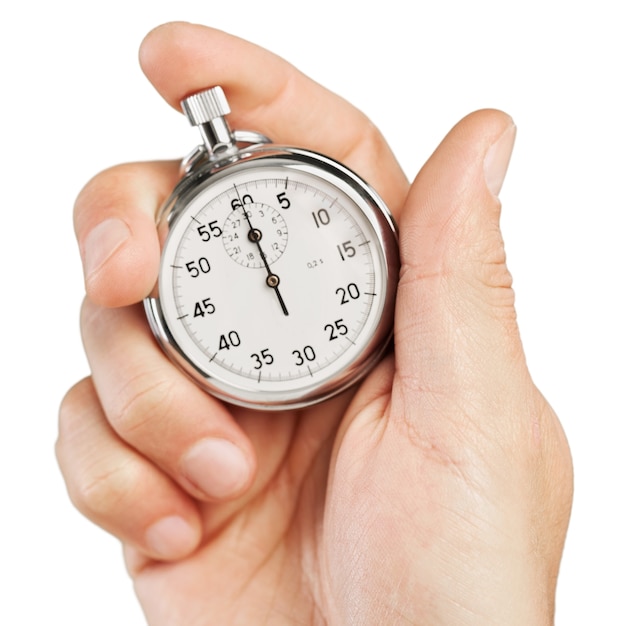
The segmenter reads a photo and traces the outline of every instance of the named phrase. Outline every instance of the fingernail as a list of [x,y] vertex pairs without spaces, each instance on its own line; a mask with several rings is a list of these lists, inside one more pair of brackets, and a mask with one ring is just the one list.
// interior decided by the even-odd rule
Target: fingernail
[[83,245],[83,257],[85,274],[87,278],[98,270],[130,236],[130,231],[127,225],[121,220],[117,218],[109,218],[93,228],[86,238]]
[[199,441],[186,453],[182,460],[182,471],[188,480],[208,497],[215,499],[223,499],[236,495],[249,482],[251,470],[248,460],[241,450],[228,440],[211,438]]
[[516,128],[515,124],[511,124],[493,144],[489,148],[484,160],[483,166],[485,181],[492,195],[498,197],[504,181],[510,160],[516,135]]
[[169,516],[161,519],[153,524],[146,530],[145,537],[148,548],[161,558],[168,560],[182,557],[190,553],[196,546],[198,537],[196,530],[182,518],[178,516]]

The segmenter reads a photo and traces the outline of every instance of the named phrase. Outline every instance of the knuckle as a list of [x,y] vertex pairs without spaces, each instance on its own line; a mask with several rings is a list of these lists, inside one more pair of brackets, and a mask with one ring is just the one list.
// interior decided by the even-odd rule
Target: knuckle
[[150,370],[146,369],[129,378],[119,391],[115,399],[110,406],[109,419],[112,426],[123,438],[132,438],[132,435],[149,427],[150,421],[155,417],[168,414],[173,403],[175,385],[172,381],[157,370]]
[[76,508],[89,518],[96,520],[105,518],[127,509],[131,502],[140,480],[136,466],[130,461],[109,463],[115,459],[105,459],[82,473],[68,489],[70,498]]
[[75,417],[79,412],[79,407],[83,394],[83,389],[86,385],[90,385],[90,379],[85,378],[74,385],[67,391],[61,401],[59,409],[59,430],[72,423]]
[[84,212],[85,219],[96,208],[100,207],[104,204],[106,206],[114,206],[122,193],[122,191],[129,182],[131,183],[137,168],[137,164],[119,164],[104,170],[96,175],[88,181],[79,193],[75,202],[75,207],[76,217],[80,218]]
[[154,209],[159,205],[161,200],[166,196],[177,179],[179,164],[173,161],[161,161],[157,162],[138,162],[117,164],[102,171],[89,180],[78,194],[74,204],[74,220],[78,233],[84,233],[101,220],[101,214],[118,214],[127,211],[127,207],[136,205],[138,193],[153,190],[155,195],[148,195],[154,202]]
[[110,341],[115,325],[117,324],[121,314],[119,309],[113,309],[102,306],[94,302],[89,296],[84,298],[80,312],[80,326],[83,340],[89,354],[88,345],[94,341]]
[[363,157],[367,160],[372,157],[376,160],[377,155],[385,153],[387,148],[385,139],[380,131],[374,124],[374,123],[362,114],[362,118],[360,122],[357,126],[357,133],[352,142],[350,149],[342,158],[347,161],[353,160],[359,162]]
[[91,400],[94,394],[92,379],[88,377],[81,380],[68,390],[60,403],[58,415],[58,431],[55,449],[56,455],[60,465],[64,461],[66,448],[71,447],[71,443],[76,434],[82,427],[83,418],[85,407]]

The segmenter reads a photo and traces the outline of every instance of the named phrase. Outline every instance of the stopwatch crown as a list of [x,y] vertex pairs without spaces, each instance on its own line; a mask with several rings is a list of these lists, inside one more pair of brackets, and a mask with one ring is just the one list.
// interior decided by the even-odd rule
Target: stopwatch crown
[[192,95],[181,101],[181,106],[191,125],[196,126],[214,121],[215,119],[223,117],[231,112],[230,108],[222,88],[217,86]]
[[236,141],[225,117],[231,111],[221,86],[215,87],[202,91],[188,97],[181,101],[181,106],[190,123],[199,129],[209,159],[214,159],[226,152],[234,150]]

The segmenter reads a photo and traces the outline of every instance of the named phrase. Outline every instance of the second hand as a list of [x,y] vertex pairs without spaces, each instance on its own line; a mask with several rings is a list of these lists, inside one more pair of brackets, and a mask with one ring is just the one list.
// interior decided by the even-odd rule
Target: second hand
[[278,276],[271,271],[267,261],[267,259],[259,242],[262,236],[261,231],[252,227],[247,216],[247,220],[251,228],[248,235],[249,240],[256,244],[261,257],[268,274],[266,281],[267,285],[273,289],[281,306],[283,313],[287,316],[289,313],[279,290],[279,286],[280,280]]
[[249,226],[248,240],[256,244],[260,255],[268,274],[266,281],[267,285],[273,289],[284,314],[288,317],[289,313],[279,289],[280,280],[278,276],[271,271],[265,254],[261,246],[260,241],[262,237],[262,232],[258,229],[254,228],[250,220],[248,213],[245,209],[239,193],[237,187],[234,185],[237,194],[240,201],[240,207]]

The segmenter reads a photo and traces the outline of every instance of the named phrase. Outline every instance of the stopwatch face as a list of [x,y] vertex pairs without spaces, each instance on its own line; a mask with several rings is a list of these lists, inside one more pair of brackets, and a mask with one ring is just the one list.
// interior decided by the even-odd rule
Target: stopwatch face
[[239,161],[212,174],[189,191],[180,194],[169,214],[162,217],[161,231],[164,239],[158,289],[147,302],[148,315],[156,334],[170,356],[207,390],[223,399],[240,405],[275,409],[304,406],[332,396],[362,376],[378,358],[390,339],[398,262],[393,224],[375,194],[345,168],[311,153],[300,152]]

